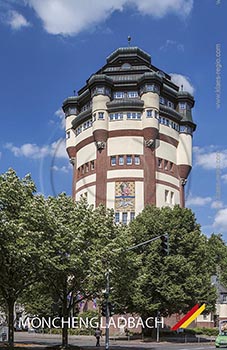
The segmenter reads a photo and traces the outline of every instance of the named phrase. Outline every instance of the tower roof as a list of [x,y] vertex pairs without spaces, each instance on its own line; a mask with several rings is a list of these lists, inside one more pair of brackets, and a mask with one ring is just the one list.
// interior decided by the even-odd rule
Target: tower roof
[[141,60],[148,64],[151,64],[151,56],[147,53],[141,49],[137,47],[133,47],[127,46],[129,47],[121,47],[117,49],[107,57],[107,63],[114,63],[120,60],[127,60],[141,61]]

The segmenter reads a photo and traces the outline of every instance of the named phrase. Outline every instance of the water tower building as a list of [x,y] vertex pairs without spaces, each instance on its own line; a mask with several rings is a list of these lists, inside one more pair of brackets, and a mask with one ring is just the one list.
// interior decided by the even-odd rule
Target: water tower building
[[137,47],[120,47],[107,57],[105,65],[88,79],[84,87],[79,90],[77,96],[68,97],[62,104],[66,119],[66,147],[70,160],[73,165],[73,197],[77,200],[82,196],[86,196],[89,203],[97,206],[102,202],[106,207],[114,209],[116,221],[127,223],[144,208],[145,204],[152,204],[158,207],[177,204],[184,207],[185,203],[184,187],[192,167],[192,137],[196,126],[193,121],[191,111],[194,105],[194,97],[173,83],[169,75],[151,64],[151,58],[149,54]]

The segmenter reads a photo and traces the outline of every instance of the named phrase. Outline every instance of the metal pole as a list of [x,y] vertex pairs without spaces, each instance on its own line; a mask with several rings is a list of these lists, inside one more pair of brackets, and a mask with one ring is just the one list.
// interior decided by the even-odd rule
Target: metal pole
[[160,337],[160,329],[159,322],[157,322],[157,340],[156,338],[158,344]]
[[142,242],[134,246],[132,246],[126,249],[125,251],[127,251],[132,250],[136,248],[150,243],[156,240],[157,240],[163,236],[161,235],[159,236],[157,236],[151,239],[144,242]]
[[106,274],[106,301],[107,305],[106,312],[106,326],[105,343],[105,349],[108,350],[109,350],[109,316],[110,318],[109,311],[109,294],[110,290],[109,277],[109,269]]

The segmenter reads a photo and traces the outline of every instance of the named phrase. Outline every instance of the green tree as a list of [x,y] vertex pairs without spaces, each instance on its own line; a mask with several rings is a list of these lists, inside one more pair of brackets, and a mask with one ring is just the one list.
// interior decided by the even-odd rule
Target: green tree
[[13,347],[14,339],[14,304],[21,292],[34,282],[37,277],[38,263],[39,258],[35,243],[37,240],[37,231],[29,225],[28,216],[35,216],[34,207],[34,198],[35,186],[29,175],[22,179],[17,176],[14,170],[11,169],[4,174],[0,176],[0,282],[0,290],[8,309],[8,322],[9,330],[8,337],[9,345]]
[[214,308],[216,297],[216,293],[215,288],[211,286],[211,280],[210,261],[207,238],[201,232],[194,215],[190,209],[181,208],[177,205],[172,209],[168,207],[158,208],[151,206],[147,206],[130,225],[131,233],[133,237],[135,244],[148,240],[153,237],[159,236],[168,233],[170,240],[170,252],[169,256],[163,257],[160,253],[160,248],[161,240],[158,240],[148,245],[135,250],[140,258],[138,266],[138,274],[134,284],[134,288],[132,292],[132,303],[134,310],[144,317],[151,316],[155,316],[158,310],[165,316],[175,313],[185,312],[197,303],[201,303],[205,302],[209,305],[208,310]]
[[[39,222],[39,231],[42,232],[37,244],[42,263],[42,268],[39,272],[40,278],[54,299],[56,297],[61,310],[61,316],[66,320],[79,302],[77,295],[79,291],[85,300],[95,296],[102,297],[102,291],[105,287],[105,272],[109,268],[115,269],[117,257],[126,240],[121,231],[114,223],[113,216],[113,211],[100,207],[95,210],[84,201],[76,203],[70,198],[63,193],[55,198],[50,197],[45,200],[44,198],[39,198],[40,202],[39,206],[41,214],[38,218]],[[62,345],[67,348],[68,342],[68,326],[65,322],[62,332]]]
[[217,275],[219,279],[219,282],[225,286],[227,286],[227,248],[226,244],[223,239],[221,234],[215,234],[213,233],[208,240],[208,247],[210,258],[210,270],[212,274],[213,275]]

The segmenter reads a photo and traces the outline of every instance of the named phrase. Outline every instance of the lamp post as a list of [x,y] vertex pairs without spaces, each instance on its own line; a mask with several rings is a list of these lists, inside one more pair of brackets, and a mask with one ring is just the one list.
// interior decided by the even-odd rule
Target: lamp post
[[110,277],[110,273],[109,269],[106,273],[106,290],[105,294],[106,308],[106,326],[105,343],[105,349],[108,350],[109,350],[109,321],[110,315],[109,304],[109,300],[110,284],[109,285]]

